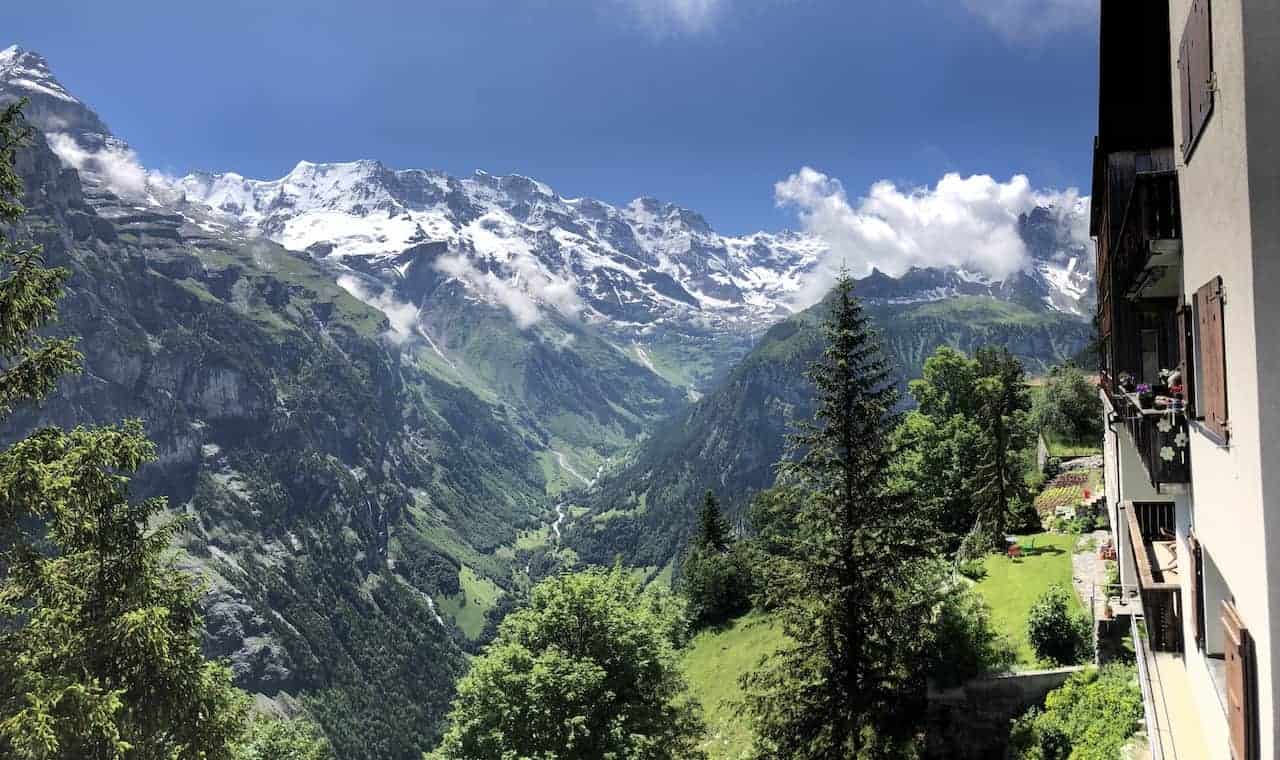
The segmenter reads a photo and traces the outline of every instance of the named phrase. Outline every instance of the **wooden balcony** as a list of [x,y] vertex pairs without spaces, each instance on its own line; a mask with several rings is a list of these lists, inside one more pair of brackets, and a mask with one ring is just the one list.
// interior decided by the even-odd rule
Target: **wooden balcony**
[[1190,482],[1189,441],[1186,415],[1183,408],[1172,409],[1168,401],[1165,408],[1143,408],[1136,394],[1123,392],[1111,386],[1107,391],[1118,419],[1113,419],[1112,424],[1124,424],[1132,439],[1152,485],[1158,492],[1163,484],[1184,484]]
[[1147,634],[1152,648],[1157,651],[1182,652],[1182,612],[1180,602],[1180,562],[1175,532],[1173,503],[1147,502],[1125,502],[1123,507],[1137,571]]

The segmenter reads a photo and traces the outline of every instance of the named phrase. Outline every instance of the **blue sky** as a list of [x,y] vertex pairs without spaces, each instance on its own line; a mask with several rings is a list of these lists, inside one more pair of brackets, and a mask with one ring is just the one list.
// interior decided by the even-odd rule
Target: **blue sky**
[[301,159],[324,162],[373,157],[393,166],[526,174],[550,183],[564,196],[592,196],[616,203],[647,194],[690,206],[728,233],[797,226],[797,210],[776,205],[775,186],[808,165],[840,183],[855,203],[880,179],[905,188],[935,185],[945,173],[989,174],[1001,182],[1026,173],[1033,188],[1086,187],[1096,110],[1096,0],[450,0],[326,2],[224,0],[218,3],[41,1],[7,8],[3,46],[12,43],[44,53],[63,84],[93,106],[149,167],[176,174],[195,169],[234,170],[252,177],[277,177]]

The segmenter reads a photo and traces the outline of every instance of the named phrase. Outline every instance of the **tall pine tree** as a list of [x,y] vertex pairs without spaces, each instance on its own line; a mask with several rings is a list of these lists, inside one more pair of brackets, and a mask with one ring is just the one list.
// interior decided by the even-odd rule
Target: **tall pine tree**
[[805,759],[896,757],[915,741],[924,697],[920,626],[929,619],[933,597],[923,559],[931,553],[927,517],[893,494],[886,480],[898,396],[879,342],[853,290],[853,281],[844,273],[837,284],[824,330],[828,348],[808,372],[819,401],[814,423],[804,425],[793,440],[796,458],[779,473],[785,488],[775,489],[774,498],[789,497],[791,516],[773,523],[786,526],[787,535],[769,536],[769,544],[779,548],[764,564],[767,603],[777,608],[788,643],[742,680],[746,693],[744,708],[753,720],[760,756]]
[[975,385],[976,408],[975,417],[982,432],[978,465],[974,471],[970,487],[976,519],[967,554],[976,554],[1003,549],[1011,507],[1026,498],[1024,453],[1031,444],[1032,430],[1029,415],[1031,401],[1022,364],[1005,348],[984,347],[975,353],[979,378]]
[[731,537],[731,528],[720,507],[719,502],[713,491],[708,490],[705,495],[699,516],[698,529],[693,541],[693,545],[715,552],[724,552],[728,550]]
[[[129,501],[127,476],[155,454],[137,422],[114,428],[38,431],[0,453],[0,757],[26,760],[68,758],[206,759],[233,758],[233,742],[244,731],[246,700],[232,685],[227,668],[205,661],[201,654],[197,587],[167,559],[176,523],[161,524],[162,500]],[[67,270],[44,267],[39,248],[14,242],[22,215],[22,184],[14,169],[15,153],[28,134],[17,103],[0,113],[0,421],[9,416],[16,404],[44,399],[62,376],[78,369],[80,358],[70,340],[41,338],[35,332],[53,321]]]

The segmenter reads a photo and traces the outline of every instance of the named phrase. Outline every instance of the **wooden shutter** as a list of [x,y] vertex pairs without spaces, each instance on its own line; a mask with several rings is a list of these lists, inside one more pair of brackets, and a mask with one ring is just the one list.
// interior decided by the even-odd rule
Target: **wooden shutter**
[[1254,747],[1257,728],[1253,678],[1254,668],[1252,642],[1248,631],[1233,604],[1225,600],[1222,604],[1222,620],[1225,636],[1227,711],[1230,744],[1234,760],[1255,760]]
[[1210,0],[1193,0],[1179,49],[1179,71],[1181,98],[1180,107],[1183,137],[1181,146],[1185,162],[1189,161],[1214,107],[1212,43]]
[[1202,550],[1194,534],[1189,533],[1187,538],[1189,551],[1188,556],[1188,576],[1191,582],[1191,602],[1188,608],[1189,620],[1197,650],[1203,650],[1205,636],[1203,611],[1204,597],[1202,557]]
[[1224,298],[1222,281],[1219,276],[1202,287],[1196,293],[1200,347],[1201,378],[1203,386],[1200,390],[1201,408],[1196,410],[1197,415],[1203,418],[1205,425],[1224,441],[1229,440],[1224,327]]

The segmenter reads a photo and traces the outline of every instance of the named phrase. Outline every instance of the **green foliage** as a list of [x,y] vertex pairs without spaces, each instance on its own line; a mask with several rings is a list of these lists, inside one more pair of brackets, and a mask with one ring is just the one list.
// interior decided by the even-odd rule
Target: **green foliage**
[[0,418],[8,417],[17,402],[43,400],[63,375],[79,371],[81,357],[70,339],[51,339],[34,334],[56,318],[56,304],[69,273],[66,269],[44,267],[41,247],[24,245],[12,240],[2,231],[15,225],[25,212],[21,204],[22,182],[14,170],[15,152],[31,133],[20,113],[25,101],[18,101],[0,110],[0,368]]
[[1029,611],[1027,622],[1027,635],[1034,651],[1040,658],[1055,665],[1074,665],[1089,656],[1092,645],[1092,629],[1087,617],[1072,612],[1068,596],[1071,592],[1061,586],[1052,586],[1038,598]]
[[973,581],[979,581],[986,577],[987,571],[983,559],[970,559],[958,563],[957,568],[957,572],[961,575]]
[[1003,550],[1011,508],[1021,501],[1026,501],[1025,484],[1026,461],[1023,454],[1031,445],[1033,436],[1027,413],[1031,405],[1022,364],[1005,348],[982,348],[975,355],[979,379],[975,385],[975,418],[982,432],[980,451],[971,489],[976,515],[974,534],[986,540],[989,550]]
[[980,348],[972,360],[956,350],[943,345],[924,364],[923,376],[909,385],[919,409],[909,414],[894,435],[894,447],[899,453],[893,464],[893,487],[932,517],[932,521],[947,537],[947,547],[968,560],[1002,548],[1005,534],[1010,527],[1033,527],[1036,522],[1027,497],[1026,477],[1032,437],[1027,415],[1030,402],[1020,361],[1006,349]]
[[1101,437],[1102,406],[1097,389],[1079,368],[1069,363],[1053,367],[1042,392],[1037,396],[1032,415],[1036,428],[1052,437],[1059,437],[1069,442],[1091,441]]
[[432,757],[453,760],[489,760],[493,758],[535,758],[539,760],[594,760],[598,758],[670,760],[702,757],[697,745],[703,728],[695,705],[687,698],[675,648],[684,642],[686,622],[676,598],[657,590],[645,591],[619,567],[608,572],[595,570],[548,579],[534,587],[528,606],[505,618],[494,641],[460,682],[444,741]]
[[1108,666],[1099,671],[1087,671],[1073,675],[1064,685],[1047,695],[1044,710],[1033,709],[1014,722],[1010,743],[1010,755],[1018,760],[1109,760],[1121,756],[1121,750],[1138,728],[1143,715],[1142,698],[1132,667]]
[[852,757],[911,751],[923,709],[925,674],[921,667],[921,625],[935,608],[936,580],[927,570],[928,518],[890,490],[887,475],[897,396],[887,364],[847,275],[836,286],[830,314],[822,327],[827,346],[808,374],[818,396],[815,418],[794,436],[795,460],[783,464],[780,479],[790,487],[778,490],[760,513],[766,526],[760,540],[767,553],[762,570],[766,606],[775,610],[788,642],[744,680],[744,709],[755,725],[757,753],[764,757],[813,758]]
[[933,620],[924,629],[930,643],[924,648],[928,676],[940,687],[953,687],[979,675],[1010,671],[1018,657],[1013,641],[993,628],[989,607],[982,596],[963,583],[942,573],[938,584],[940,596]]
[[234,760],[331,760],[333,753],[328,741],[315,723],[302,718],[278,719],[258,715],[250,723],[235,749]]
[[719,624],[750,609],[752,591],[752,568],[749,548],[745,543],[732,541],[729,524],[721,512],[718,501],[711,491],[705,496],[699,519],[698,528],[681,563],[679,589],[688,601],[690,621],[696,628]]
[[[248,700],[233,686],[228,668],[203,660],[200,648],[199,590],[190,577],[175,568],[168,551],[180,524],[161,520],[163,500],[129,501],[128,477],[155,454],[137,421],[118,427],[64,431],[46,427],[0,452],[0,711],[0,755],[25,760],[64,758],[232,758],[233,744],[243,730]],[[32,333],[52,321],[66,271],[44,268],[37,248],[22,248],[0,235],[0,418],[9,416],[15,402],[38,400],[49,394],[61,376],[77,368],[80,358],[68,340],[45,340]],[[23,211],[16,198],[20,187],[12,168],[16,144],[26,135],[19,116],[20,102],[0,114],[0,222],[13,226]]]
[[702,548],[715,552],[724,552],[728,549],[731,538],[731,529],[728,521],[724,516],[717,499],[713,491],[708,490],[704,498],[700,512],[697,531],[692,542],[693,546]]

